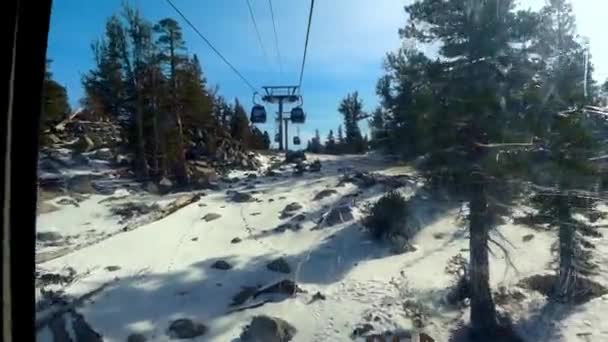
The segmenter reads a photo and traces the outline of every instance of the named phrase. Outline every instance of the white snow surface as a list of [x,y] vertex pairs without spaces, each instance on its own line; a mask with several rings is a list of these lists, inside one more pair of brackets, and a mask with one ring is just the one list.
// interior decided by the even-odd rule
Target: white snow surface
[[[69,266],[85,276],[64,288],[66,295],[79,296],[110,282],[107,288],[77,309],[88,323],[108,341],[125,341],[128,335],[135,332],[144,334],[149,341],[168,341],[166,330],[172,320],[186,317],[202,322],[210,329],[195,341],[235,341],[254,315],[264,314],[281,318],[295,326],[298,331],[293,341],[350,341],[353,329],[371,315],[375,332],[400,329],[415,329],[403,309],[403,302],[409,298],[422,303],[430,312],[427,326],[423,330],[437,341],[448,341],[452,331],[468,321],[468,311],[447,306],[442,299],[454,278],[444,271],[448,259],[460,253],[468,259],[467,231],[457,219],[458,209],[445,210],[433,220],[428,219],[413,241],[417,251],[394,255],[384,246],[372,241],[359,222],[366,204],[377,200],[386,189],[375,187],[364,191],[357,199],[341,197],[359,190],[354,184],[337,187],[339,177],[346,172],[371,171],[394,175],[414,173],[409,167],[391,165],[378,155],[342,156],[309,155],[309,159],[320,159],[323,166],[322,173],[310,173],[297,177],[287,168],[283,176],[254,178],[257,202],[237,203],[228,201],[226,191],[206,191],[207,196],[165,218],[134,230],[119,234],[93,245],[39,265],[41,269],[58,272]],[[608,323],[603,317],[603,312],[608,312],[608,298],[598,298],[574,308],[556,307],[548,311],[548,302],[539,294],[525,290],[526,299],[500,308],[514,316],[516,329],[530,341],[586,341],[576,334],[590,333],[592,341],[608,341]],[[510,267],[499,249],[494,247],[490,263],[492,287],[505,286],[510,289],[523,277],[551,271],[550,262],[555,258],[550,249],[557,235],[508,223],[497,228],[504,239],[494,236],[508,250],[517,270]],[[98,203],[101,196],[93,195],[78,207],[64,206],[58,211],[38,216],[38,230],[58,230],[65,234],[81,234],[92,227],[101,232],[117,229],[116,218],[109,216],[106,207]],[[229,303],[242,286],[265,285],[284,278],[293,279],[307,292],[256,308],[230,313]],[[333,206],[345,203],[353,206],[356,221],[325,228],[312,230],[320,216]],[[297,212],[308,214],[301,230],[270,234],[270,230],[287,221],[278,218],[285,205],[297,201],[304,207]],[[270,271],[265,267],[269,260],[283,256],[292,267],[292,274],[281,274]],[[596,252],[604,266],[608,261],[608,246],[603,239],[598,241]],[[221,259],[233,264],[233,268],[225,271],[211,268],[212,263]],[[314,202],[314,195],[324,189],[334,189],[339,193]],[[38,333],[38,341],[52,341],[46,327]],[[208,222],[201,219],[207,213],[221,214],[219,219]],[[417,185],[398,189],[409,196],[415,192]],[[308,303],[318,290],[327,298]],[[595,280],[606,285],[608,277],[603,271]],[[104,268],[113,265],[120,266],[119,270],[110,273]],[[245,180],[245,172],[234,172],[230,175]],[[522,242],[522,236],[534,233],[533,240]],[[248,192],[240,184],[234,184],[234,190]],[[239,244],[230,243],[235,236],[243,239]],[[147,199],[165,203],[169,198]]]

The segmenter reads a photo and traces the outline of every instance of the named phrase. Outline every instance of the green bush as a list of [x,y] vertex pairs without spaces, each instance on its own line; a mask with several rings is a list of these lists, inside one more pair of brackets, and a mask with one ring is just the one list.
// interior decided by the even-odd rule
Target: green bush
[[414,232],[408,224],[409,212],[408,204],[405,198],[399,192],[391,191],[380,198],[380,200],[371,208],[370,213],[364,220],[364,225],[370,232],[375,239],[388,241],[392,241],[396,238],[404,239],[407,241],[413,236]]

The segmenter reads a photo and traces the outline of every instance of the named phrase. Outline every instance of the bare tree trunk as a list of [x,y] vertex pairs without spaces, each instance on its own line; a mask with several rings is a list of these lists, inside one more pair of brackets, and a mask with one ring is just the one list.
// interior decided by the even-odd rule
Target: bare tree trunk
[[175,51],[173,40],[171,38],[170,47],[171,77],[172,85],[172,109],[177,125],[177,164],[175,168],[177,182],[181,185],[187,184],[189,181],[186,166],[186,162],[184,144],[183,126],[182,123],[181,116],[179,112],[177,100],[177,85],[176,74]]
[[136,144],[137,158],[137,169],[139,178],[145,178],[149,177],[149,171],[145,153],[145,145],[143,127],[143,110],[141,100],[140,90],[137,88],[136,119],[136,126],[137,140]]
[[481,172],[476,172],[472,175],[473,181],[471,185],[472,189],[469,205],[470,209],[470,220],[469,224],[470,236],[470,271],[471,293],[471,310],[470,317],[472,329],[474,333],[480,336],[488,336],[494,332],[497,326],[495,306],[491,294],[489,282],[488,230],[489,226],[489,219],[487,211],[487,201],[485,193],[484,177]]
[[158,115],[155,111],[152,121],[152,127],[154,139],[153,155],[154,153],[153,164],[153,165],[156,177],[157,176],[161,175],[162,173],[160,169],[160,150],[159,146],[160,142],[160,138],[158,130]]
[[567,301],[571,298],[575,290],[576,272],[574,263],[575,233],[575,228],[571,222],[570,217],[570,212],[566,196],[560,196],[557,198],[558,204],[558,209],[559,231],[558,235],[559,243],[559,274],[556,292],[557,297]]
[[156,70],[152,70],[152,104],[153,109],[152,126],[154,140],[153,153],[153,164],[155,176],[160,179],[164,176],[164,172],[160,169],[161,165],[160,158],[161,160],[160,147],[161,142],[158,125],[159,108],[160,108],[158,96],[158,87]]

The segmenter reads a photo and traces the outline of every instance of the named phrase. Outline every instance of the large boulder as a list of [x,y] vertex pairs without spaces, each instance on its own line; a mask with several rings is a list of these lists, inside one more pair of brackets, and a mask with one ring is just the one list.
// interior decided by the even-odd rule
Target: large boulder
[[308,168],[310,172],[320,172],[322,166],[320,161],[318,160],[314,160],[309,166],[309,168]]
[[222,270],[228,270],[232,268],[232,265],[226,261],[224,260],[216,260],[211,266],[212,268]]
[[190,170],[191,178],[192,180],[202,184],[207,184],[211,182],[215,182],[218,181],[219,177],[216,171],[212,168],[201,162],[196,162],[191,165]]
[[301,162],[306,160],[306,156],[304,151],[288,151],[286,154],[285,158],[285,162],[288,163],[294,163]]
[[287,322],[279,318],[262,315],[253,317],[252,322],[245,328],[240,337],[242,342],[286,342],[291,341],[297,332],[297,329]]
[[293,216],[297,211],[303,208],[304,207],[300,204],[296,202],[292,202],[285,207],[281,213],[280,218],[283,219]]
[[127,342],[145,342],[147,341],[146,337],[142,334],[138,333],[131,333],[127,338]]
[[314,196],[313,201],[317,201],[329,196],[339,193],[334,189],[325,189],[321,191]]
[[167,178],[165,177],[161,179],[161,180],[158,184],[158,188],[161,194],[162,193],[166,193],[170,191],[173,187],[173,182]]
[[90,151],[94,149],[95,145],[93,140],[87,135],[81,135],[80,137],[73,146],[74,150],[77,152],[81,153]]
[[272,271],[282,273],[286,273],[286,274],[291,272],[291,268],[290,266],[285,259],[281,257],[274,260],[267,264],[267,268]]
[[167,331],[168,336],[173,339],[193,339],[202,335],[206,333],[207,327],[201,323],[194,322],[190,319],[183,318],[175,320],[171,323]]
[[254,201],[253,197],[250,194],[246,193],[238,192],[234,192],[231,197],[231,200],[238,203],[249,202],[250,202]]
[[37,232],[36,234],[36,238],[37,240],[42,242],[57,241],[61,239],[62,239],[62,235],[56,232],[50,231],[46,231],[42,232]]
[[43,202],[39,202],[38,207],[37,213],[39,214],[43,214],[48,213],[59,210],[60,208],[55,205],[54,204],[47,201],[41,201]]
[[208,213],[202,217],[202,220],[209,222],[220,218],[221,216],[220,214],[214,213]]
[[67,180],[67,186],[68,190],[72,191],[72,192],[84,194],[85,193],[96,193],[97,191],[93,185],[94,180],[99,178],[91,175],[77,175]]
[[101,160],[108,161],[114,160],[115,157],[112,151],[108,148],[100,148],[102,149],[94,150],[96,151],[92,154],[92,158]]

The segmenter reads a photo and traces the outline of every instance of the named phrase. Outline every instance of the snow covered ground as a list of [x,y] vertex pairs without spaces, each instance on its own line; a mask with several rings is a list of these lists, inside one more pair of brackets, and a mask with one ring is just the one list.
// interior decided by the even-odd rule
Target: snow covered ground
[[[371,240],[359,222],[367,204],[375,201],[388,189],[380,185],[362,190],[350,182],[338,187],[340,175],[357,171],[369,171],[389,175],[414,174],[410,167],[393,165],[376,154],[363,156],[308,156],[322,162],[322,172],[294,176],[289,166],[275,176],[246,176],[252,172],[234,172],[229,176],[239,178],[238,183],[222,185],[224,190],[208,191],[199,200],[160,220],[112,236],[92,245],[38,265],[45,272],[63,272],[69,266],[82,276],[62,288],[66,295],[78,297],[107,284],[103,290],[85,301],[77,310],[106,341],[125,341],[131,333],[141,333],[150,341],[167,341],[167,327],[174,319],[189,318],[206,324],[208,331],[196,341],[235,341],[254,315],[263,314],[282,318],[298,329],[293,341],[350,341],[353,329],[364,323],[372,324],[374,332],[409,330],[426,332],[437,341],[448,341],[453,331],[467,321],[468,309],[451,307],[443,300],[455,277],[444,270],[450,259],[459,254],[468,259],[467,231],[458,220],[458,207],[418,213],[424,226],[414,239],[415,251],[394,255],[387,248]],[[524,297],[498,306],[515,318],[516,329],[534,341],[608,341],[608,322],[601,318],[608,309],[608,298],[598,298],[572,309],[550,304],[538,293],[521,289]],[[549,271],[555,234],[508,223],[498,228],[495,237],[508,251],[516,268],[511,267],[501,251],[495,247],[490,265],[493,290],[503,286],[511,290],[521,278]],[[90,228],[105,234],[121,226],[101,200],[110,196],[92,195],[77,206],[62,206],[60,210],[38,216],[38,231],[58,231],[65,235],[84,235]],[[267,285],[282,279],[292,279],[306,292],[292,296],[274,296],[274,300],[256,308],[233,312],[230,304],[234,295],[246,286]],[[317,230],[318,223],[329,210],[342,205],[353,207],[354,220]],[[126,199],[165,204],[183,194],[159,198],[124,192]],[[425,328],[414,327],[411,310],[403,307],[407,300],[427,316]],[[281,213],[287,205],[296,202],[302,206],[295,214],[305,214],[298,227],[293,217],[281,219]],[[265,265],[282,256],[292,268],[289,274],[273,272]],[[596,252],[604,266],[608,261],[608,242],[598,239]],[[255,201],[241,203],[230,201],[233,190],[251,194]],[[415,193],[420,184],[412,182],[398,190],[410,197]],[[52,341],[49,327],[38,331],[38,341]],[[320,200],[313,200],[316,194],[328,188],[338,192]],[[220,259],[231,264],[232,269],[222,270],[210,267]],[[608,275],[603,272],[594,280],[608,286]],[[219,218],[207,221],[202,219],[206,214],[220,214]],[[325,300],[312,300],[318,291],[325,296]],[[284,223],[292,223],[291,227],[275,229]],[[531,233],[533,238],[522,239]]]

